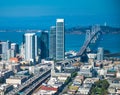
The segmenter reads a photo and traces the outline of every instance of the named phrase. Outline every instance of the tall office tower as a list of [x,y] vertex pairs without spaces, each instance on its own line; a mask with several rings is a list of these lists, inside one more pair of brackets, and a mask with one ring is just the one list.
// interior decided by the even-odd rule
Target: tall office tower
[[53,26],[50,28],[49,37],[49,57],[55,59],[56,59],[56,28],[57,27]]
[[40,44],[40,40],[38,36],[36,34],[35,36],[35,56],[36,58],[39,54]]
[[65,41],[64,36],[64,19],[57,19],[56,22],[56,60],[64,60],[65,47],[64,42],[65,44],[64,39]]
[[11,49],[10,48],[10,46],[11,42],[9,41],[5,42],[1,42],[2,48],[2,60],[7,60],[7,50]]
[[25,42],[24,44],[22,43],[21,42],[20,49],[20,57],[23,59],[25,59]]
[[15,51],[16,54],[20,53],[19,52],[19,45],[16,43],[11,43],[11,49]]
[[14,49],[10,49],[11,51],[11,58],[17,57],[16,56],[16,51]]
[[104,51],[102,47],[99,47],[98,50],[97,55],[97,59],[98,61],[102,61],[104,56]]
[[38,64],[40,61],[40,37],[36,35],[35,36],[35,59]]
[[11,57],[12,58],[16,57],[16,53],[15,50],[11,49],[7,50],[7,59],[8,61]]
[[11,49],[7,50],[7,59],[8,61],[11,57],[11,50],[9,50]]
[[25,60],[29,62],[34,62],[35,60],[35,33],[28,33],[24,34],[25,38],[24,37],[25,45]]
[[40,36],[41,42],[40,40],[41,44],[40,42],[41,46],[41,59],[44,59],[48,57],[49,55],[49,47],[48,43],[49,43],[48,31],[43,31],[45,32],[41,32],[41,38]]

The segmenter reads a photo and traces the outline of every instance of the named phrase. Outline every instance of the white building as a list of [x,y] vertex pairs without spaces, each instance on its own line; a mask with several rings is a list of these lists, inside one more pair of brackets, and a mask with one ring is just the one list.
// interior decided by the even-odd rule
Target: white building
[[35,46],[36,48],[35,41],[35,33],[26,33],[25,35],[24,33],[25,39],[25,60],[29,62],[34,62],[35,60]]
[[98,62],[99,61],[103,61],[104,53],[104,51],[102,47],[100,47],[98,48],[97,57]]
[[85,77],[93,77],[94,76],[94,72],[93,67],[92,65],[84,65],[84,67],[83,65],[81,69],[80,67],[80,72],[79,70],[78,75],[83,75]]

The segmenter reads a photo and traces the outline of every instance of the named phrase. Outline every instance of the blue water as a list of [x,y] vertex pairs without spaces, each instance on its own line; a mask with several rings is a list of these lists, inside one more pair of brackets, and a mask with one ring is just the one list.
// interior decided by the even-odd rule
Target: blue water
[[[111,50],[109,51],[113,53],[120,52],[120,34],[104,34],[98,45],[98,47],[102,47],[106,50]],[[65,34],[65,47],[66,51],[72,50],[79,51],[81,47],[82,46],[85,39],[85,34],[80,35],[76,34]],[[23,36],[24,32],[0,32],[0,40],[6,41],[9,40],[13,42],[15,42],[19,44],[21,44],[21,43],[23,40]]]
[[76,26],[89,26],[97,24],[104,25],[105,21],[109,27],[110,26],[120,27],[120,20],[115,16],[106,16],[98,15],[100,16],[87,15],[83,16],[85,15],[75,16],[71,15],[67,16],[63,15],[64,16],[60,15],[62,16],[55,15],[57,16],[48,16],[32,17],[0,17],[0,27],[1,31],[3,29],[48,29],[46,30],[50,29],[50,26],[56,25],[56,19],[59,18],[64,18],[65,20],[65,26],[66,28],[70,28]]

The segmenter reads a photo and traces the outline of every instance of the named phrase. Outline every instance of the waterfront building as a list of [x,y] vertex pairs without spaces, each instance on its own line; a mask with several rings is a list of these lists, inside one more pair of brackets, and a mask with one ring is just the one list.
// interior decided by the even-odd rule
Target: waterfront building
[[65,45],[65,42],[64,39],[65,41],[64,37],[65,39],[64,34],[64,19],[57,19],[56,22],[56,60],[64,60],[65,47],[64,43]]
[[100,47],[98,48],[97,57],[97,61],[102,61],[104,56],[104,51],[102,47]]
[[49,57],[49,42],[48,31],[43,31],[41,34],[41,38],[40,36],[41,41],[40,43],[41,45],[40,44],[41,48],[41,59],[47,59],[45,58]]
[[55,59],[56,59],[56,28],[57,27],[53,26],[50,28],[49,37],[49,57]]
[[34,62],[35,60],[35,33],[28,33],[24,34],[25,38],[24,37],[25,43],[25,60],[29,62]]

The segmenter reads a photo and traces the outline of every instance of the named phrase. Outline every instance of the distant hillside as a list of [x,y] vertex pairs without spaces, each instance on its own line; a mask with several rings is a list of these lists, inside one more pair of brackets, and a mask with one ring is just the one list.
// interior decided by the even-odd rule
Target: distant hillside
[[[84,27],[76,26],[78,27],[74,27],[67,29],[66,28],[66,33],[73,34],[83,34],[87,32],[85,31],[89,29],[90,31],[92,26]],[[101,28],[101,30],[103,34],[112,33],[120,33],[120,28],[118,28],[107,26],[100,26]]]

